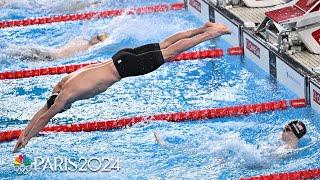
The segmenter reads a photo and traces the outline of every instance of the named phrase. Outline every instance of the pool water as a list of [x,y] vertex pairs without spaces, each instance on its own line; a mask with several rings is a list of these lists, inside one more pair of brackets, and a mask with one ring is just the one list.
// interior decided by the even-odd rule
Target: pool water
[[[314,168],[318,167],[320,150],[318,114],[309,108],[291,109],[247,116],[191,121],[181,123],[165,122],[156,122],[140,123],[128,128],[110,131],[49,134],[32,139],[26,148],[19,152],[31,157],[70,157],[78,159],[82,157],[113,158],[120,160],[121,171],[80,173],[69,172],[33,171],[26,175],[18,175],[12,162],[17,154],[11,153],[16,141],[0,143],[0,178],[21,179],[27,178],[36,179],[42,178],[69,179],[78,178],[149,179],[180,178],[215,179],[236,179],[255,175]],[[212,108],[296,98],[296,95],[270,77],[248,59],[235,56],[225,56],[220,59],[208,59],[167,63],[154,72],[143,76],[124,79],[109,88],[106,92],[91,99],[74,103],[71,109],[55,117],[49,124],[65,124],[134,116]],[[3,29],[0,34],[0,72],[25,68],[34,68],[102,60],[108,59],[118,50],[125,47],[135,47],[148,43],[157,42],[178,31],[201,26],[201,21],[187,11],[179,11],[138,16],[124,16],[111,19],[45,25],[21,28]],[[0,131],[25,127],[32,116],[44,103],[51,92],[52,86],[65,75],[57,75],[15,80],[3,80],[0,84]],[[62,45],[69,40],[77,37],[88,38],[100,32],[109,32],[110,38],[102,45],[96,46],[89,51],[71,58],[47,62],[29,62],[23,61],[6,53],[20,46],[43,46],[48,48]],[[281,157],[273,157],[270,152],[281,144],[280,133],[284,125],[291,120],[301,120],[307,125],[308,133],[300,142],[298,149]],[[7,19],[46,15],[46,7],[41,8],[32,14],[31,10],[21,7],[9,6],[0,12],[0,17]],[[157,4],[164,1],[108,1],[108,6],[100,9],[110,9]],[[212,49],[217,47],[227,49],[230,45],[220,38],[197,45],[192,50]],[[154,137],[155,131],[164,139],[165,145],[158,145]],[[56,12],[52,8],[49,14]]]

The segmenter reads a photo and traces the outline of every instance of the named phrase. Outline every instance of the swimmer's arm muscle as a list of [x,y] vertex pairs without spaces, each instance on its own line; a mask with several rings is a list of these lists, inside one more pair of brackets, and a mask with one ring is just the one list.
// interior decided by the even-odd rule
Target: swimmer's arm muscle
[[[42,115],[49,110],[48,109],[47,104],[46,103],[33,117],[28,125],[25,129],[23,135],[26,136],[30,133],[29,132],[32,128],[36,121],[37,120],[39,119],[41,115]],[[61,81],[55,86],[54,86],[52,94],[53,93],[59,93],[61,89],[61,82],[64,81],[68,80],[68,76],[64,77],[62,81]]]
[[65,105],[65,101],[62,100],[62,96],[58,96],[55,102],[49,109],[45,106],[37,112],[35,116],[34,116],[29,124],[20,136],[14,148],[13,152],[17,152],[17,151],[25,146],[31,138],[35,136],[48,124],[49,120],[55,116],[57,114],[63,109]]
[[[38,135],[39,132],[44,129],[44,128],[53,117],[57,114],[62,111],[66,103],[61,98],[60,94],[57,98],[55,102],[45,113],[41,115],[37,121],[35,122],[33,126],[29,132],[26,136],[26,140],[27,142],[33,137],[37,135]],[[59,97],[60,95],[60,99]]]
[[42,107],[34,116],[31,120],[27,127],[25,128],[24,133],[25,136],[28,135],[30,130],[31,130],[37,119],[39,119],[42,114],[43,114],[48,110],[47,105],[46,105]]
[[72,40],[67,43],[67,44],[63,46],[52,50],[51,53],[54,59],[56,59],[67,58],[79,53],[87,51],[91,46],[88,41],[87,41],[83,39],[77,39],[79,38]]
[[20,135],[16,144],[14,148],[13,152],[15,152],[19,149],[25,146],[26,144],[26,140],[25,142],[26,137],[29,133],[30,131],[33,127],[39,117],[48,110],[47,106],[45,106],[41,108],[33,117],[27,126]]

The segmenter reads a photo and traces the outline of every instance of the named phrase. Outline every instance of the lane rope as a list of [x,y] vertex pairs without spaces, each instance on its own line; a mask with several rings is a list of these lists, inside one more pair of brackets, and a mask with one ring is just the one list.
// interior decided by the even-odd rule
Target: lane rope
[[320,169],[312,169],[308,170],[304,170],[292,172],[284,172],[277,174],[264,175],[247,178],[242,178],[239,180],[279,180],[300,180],[311,179],[320,178]]
[[74,14],[70,14],[60,15],[49,17],[41,17],[26,19],[18,20],[0,21],[0,29],[2,29],[12,27],[18,27],[34,25],[48,24],[62,22],[64,22],[86,20],[105,18],[110,18],[123,15],[125,13],[129,15],[135,14],[139,15],[148,13],[163,12],[172,11],[176,11],[184,9],[184,3],[175,3],[171,4],[162,4],[158,5],[141,7],[137,8],[121,9],[109,10],[94,12],[90,12]]
[[[73,124],[59,125],[48,126],[44,128],[43,132],[76,132],[87,131],[85,132],[95,131],[110,130],[122,128],[141,122],[146,121],[162,121],[177,122],[181,122],[189,120],[201,120],[217,118],[230,117],[246,115],[271,111],[281,110],[285,110],[289,107],[296,108],[300,108],[304,103],[304,107],[308,105],[305,99],[296,99],[289,102],[285,100],[268,102],[254,104],[242,105],[227,107],[207,109],[190,111],[186,112],[176,112],[172,113],[160,114],[149,116],[138,116],[129,118],[125,118],[106,120]],[[0,132],[0,142],[11,141],[19,137],[22,131],[21,129],[17,130],[11,130]],[[299,104],[299,106],[295,105]]]
[[[250,114],[278,110],[284,110],[288,108],[286,101],[282,100],[283,101],[246,105],[193,111],[154,115],[147,117],[122,118],[117,120],[112,120],[64,125],[49,126],[44,129],[44,132],[71,132],[90,131],[109,130],[126,127],[147,120],[164,120],[174,122],[180,122],[188,120],[193,120],[218,118],[232,116],[248,115]],[[135,14],[139,15],[141,14],[181,10],[185,8],[183,3],[175,3],[170,5],[166,4],[129,9],[112,10],[108,10],[97,12],[90,12],[75,14],[69,14],[50,17],[41,17],[28,19],[18,20],[0,21],[0,29],[35,25],[48,24],[62,22],[77,21],[104,18],[110,18],[123,15],[123,13],[130,15]],[[38,76],[45,75],[53,75],[57,74],[70,73],[88,65],[98,63],[97,61],[92,63],[88,63],[55,67],[51,67],[31,70],[26,70],[0,73],[0,79],[15,79]],[[286,179],[295,180],[320,178],[320,169],[312,169],[293,172],[265,175],[247,178],[241,178],[241,180],[263,180]],[[196,52],[183,53],[175,57],[173,61],[191,60],[194,59],[219,57],[223,56],[223,52],[212,50],[208,50]],[[22,130],[9,130],[11,131],[0,132],[0,142],[4,142],[13,140],[19,137]],[[297,99],[295,100],[290,100],[289,105],[294,108],[306,107],[307,103],[305,99]],[[230,55],[243,55],[243,48],[239,47],[229,48],[227,53]]]
[[[92,63],[87,63],[68,65],[62,66],[50,67],[34,69],[30,69],[14,71],[4,72],[0,72],[0,80],[11,79],[17,79],[34,77],[38,76],[51,75],[55,75],[74,72],[75,71],[83,67],[93,64],[99,63],[101,62],[90,62]],[[222,57],[224,54],[223,50],[218,48],[219,49],[210,50],[206,50],[182,53],[172,58],[171,62],[172,61],[192,60],[208,58],[215,58]],[[228,48],[233,50],[232,54],[229,53],[229,55],[241,55],[243,52],[243,48],[239,47]]]

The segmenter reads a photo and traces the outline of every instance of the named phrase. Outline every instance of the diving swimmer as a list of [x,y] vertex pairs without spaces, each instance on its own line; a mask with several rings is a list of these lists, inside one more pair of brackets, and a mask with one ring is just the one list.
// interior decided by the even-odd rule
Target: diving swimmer
[[226,34],[230,34],[228,27],[222,24],[207,22],[202,27],[181,32],[179,32],[158,43],[144,45],[136,48],[126,48],[119,51],[114,55],[110,61],[87,66],[76,71],[64,77],[53,89],[52,94],[45,105],[35,114],[27,126],[20,135],[14,148],[14,152],[16,152],[27,144],[31,138],[37,135],[48,123],[56,114],[63,112],[70,108],[72,103],[76,101],[91,98],[105,91],[111,86],[123,78],[143,75],[154,71],[166,62],[170,61],[172,57],[203,42]]

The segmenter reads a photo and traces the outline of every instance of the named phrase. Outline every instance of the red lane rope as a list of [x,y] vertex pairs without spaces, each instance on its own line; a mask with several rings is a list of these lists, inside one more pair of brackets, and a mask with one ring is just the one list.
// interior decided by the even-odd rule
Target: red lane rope
[[28,19],[18,20],[0,21],[0,29],[12,27],[25,26],[35,25],[46,24],[61,22],[76,21],[85,20],[89,20],[95,18],[109,18],[117,16],[121,16],[122,14],[127,12],[127,14],[138,14],[138,15],[142,14],[158,12],[165,12],[170,10],[174,11],[183,9],[184,7],[184,3],[176,3],[172,4],[163,4],[151,6],[142,7],[129,9],[111,10],[102,11],[96,12],[90,12],[75,14],[69,14],[50,17],[41,17]]
[[289,103],[291,107],[299,108],[300,107],[305,107],[305,106],[307,103],[306,99],[298,99],[294,100],[290,100]]
[[[36,69],[28,70],[23,70],[7,72],[1,72],[0,75],[0,80],[9,79],[16,79],[33,77],[37,76],[50,75],[55,75],[74,72],[75,71],[79,69],[88,65],[93,64],[100,63],[98,62],[91,62],[93,63],[88,63],[69,65],[53,67],[49,67]],[[223,50],[221,49],[217,49],[213,50],[205,50],[192,52],[188,52],[182,53],[172,58],[172,61],[193,60],[191,59],[207,58],[222,57],[223,55]]]
[[279,180],[300,180],[309,179],[320,178],[320,169],[312,169],[310,170],[304,170],[293,172],[287,172],[276,174],[265,175],[252,177],[248,178],[241,178],[241,180]]
[[[180,122],[188,120],[192,120],[209,119],[227,117],[246,115],[257,113],[280,110],[286,110],[289,106],[286,100],[282,100],[280,101],[276,101],[254,104],[234,106],[228,107],[207,109],[201,110],[197,110],[185,112],[179,112],[163,114],[154,115],[145,117],[141,116],[134,117],[128,118],[115,119],[83,123],[63,125],[48,126],[42,131],[47,132],[69,132],[92,131],[109,130],[121,128],[135,124],[144,121],[156,121],[163,120],[173,122]],[[22,130],[10,130],[8,131],[0,132],[0,142],[4,142],[13,140],[19,137]]]

